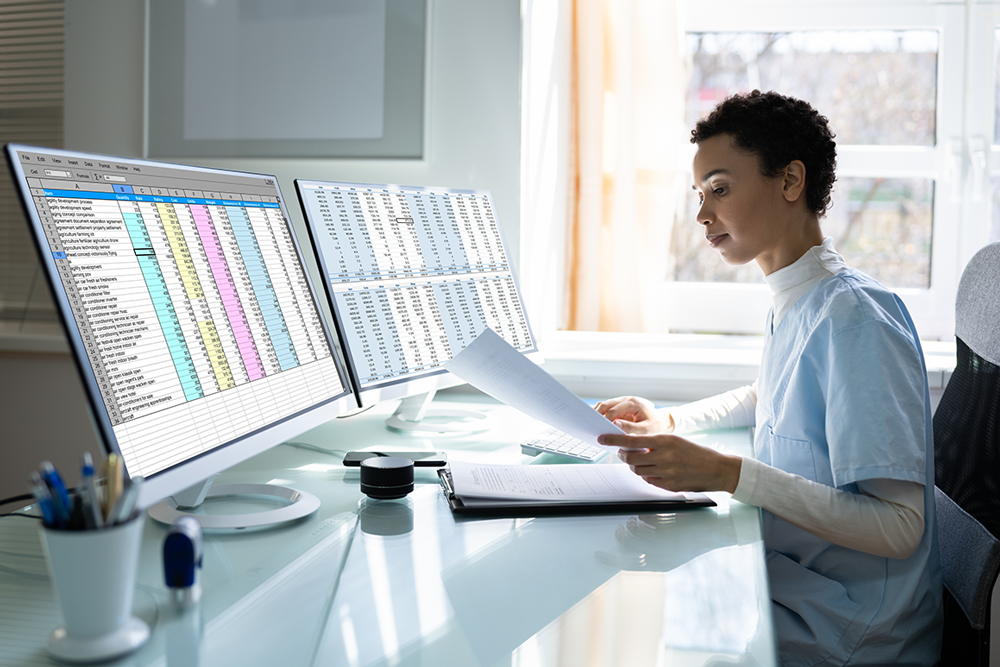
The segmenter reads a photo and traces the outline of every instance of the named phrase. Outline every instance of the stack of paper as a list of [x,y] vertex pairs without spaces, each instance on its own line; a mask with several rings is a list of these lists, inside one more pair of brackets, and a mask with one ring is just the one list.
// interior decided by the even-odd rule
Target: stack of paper
[[452,487],[455,495],[464,498],[487,498],[492,499],[605,503],[609,502],[683,500],[687,498],[684,494],[667,491],[651,485],[633,473],[629,467],[622,464],[570,465],[506,465],[476,464],[452,461],[450,465]]

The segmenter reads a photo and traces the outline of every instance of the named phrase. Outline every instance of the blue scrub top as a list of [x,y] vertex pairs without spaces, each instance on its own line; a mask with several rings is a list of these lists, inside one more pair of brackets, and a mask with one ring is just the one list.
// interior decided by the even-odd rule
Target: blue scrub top
[[757,391],[755,457],[762,462],[837,489],[858,493],[857,482],[872,479],[907,480],[924,484],[924,535],[915,553],[905,560],[880,557],[832,544],[764,511],[764,535],[779,651],[783,665],[936,665],[941,647],[942,595],[933,488],[933,433],[926,371],[917,332],[901,300],[864,273],[850,269],[819,283],[796,302],[774,330],[770,315]]

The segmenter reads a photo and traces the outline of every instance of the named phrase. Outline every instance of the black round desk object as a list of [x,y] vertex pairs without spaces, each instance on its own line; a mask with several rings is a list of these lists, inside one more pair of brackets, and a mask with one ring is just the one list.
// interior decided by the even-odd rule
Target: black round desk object
[[399,457],[373,457],[362,461],[360,465],[360,484],[362,492],[372,498],[379,499],[395,499],[403,497],[414,490],[414,465],[412,460]]

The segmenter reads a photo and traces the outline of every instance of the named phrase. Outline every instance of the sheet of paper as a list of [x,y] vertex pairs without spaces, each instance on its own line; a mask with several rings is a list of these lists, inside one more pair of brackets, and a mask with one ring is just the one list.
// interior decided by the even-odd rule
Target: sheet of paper
[[686,496],[654,487],[632,472],[628,466],[616,464],[542,465],[509,465],[479,464],[453,461],[449,465],[454,493],[460,497],[527,500],[554,500],[598,502],[646,500],[684,500]]
[[624,432],[617,427],[491,330],[487,328],[468,346],[444,365],[447,370],[492,397],[534,418],[590,444],[597,445],[597,437],[602,434]]

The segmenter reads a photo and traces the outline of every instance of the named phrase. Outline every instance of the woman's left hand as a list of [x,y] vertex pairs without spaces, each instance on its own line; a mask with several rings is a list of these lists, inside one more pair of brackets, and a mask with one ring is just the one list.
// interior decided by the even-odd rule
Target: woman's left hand
[[721,491],[734,492],[739,481],[742,457],[727,455],[697,444],[678,436],[665,434],[655,435],[630,435],[606,434],[599,437],[600,444],[621,448],[618,456],[638,475],[651,484],[670,491]]

